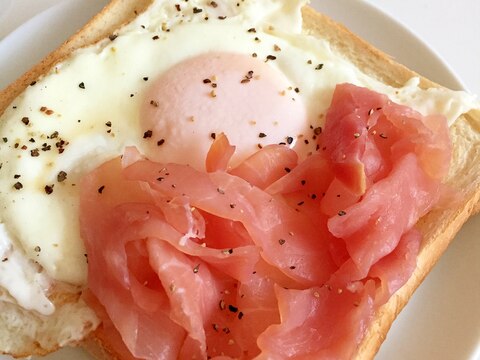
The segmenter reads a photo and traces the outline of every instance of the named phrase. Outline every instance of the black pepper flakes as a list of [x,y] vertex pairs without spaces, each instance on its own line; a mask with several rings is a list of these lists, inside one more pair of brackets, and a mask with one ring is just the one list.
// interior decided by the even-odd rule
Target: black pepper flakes
[[238,318],[240,321],[243,317],[244,316],[243,312],[240,311],[238,314]]
[[153,134],[152,130],[148,130],[144,132],[143,137],[144,139],[151,138]]
[[292,270],[296,269],[296,266],[290,266],[289,268]]
[[338,212],[338,216],[345,216],[347,213],[344,211],[342,210]]
[[219,326],[216,324],[212,324],[213,329],[218,332],[219,330]]
[[286,242],[286,240],[284,239],[279,239],[278,241],[280,245],[284,245]]
[[259,133],[258,137],[261,138],[265,138],[267,135],[265,133],[261,132],[262,133]]
[[2,259],[2,262],[4,262],[8,261],[8,257],[6,257]]
[[297,93],[301,92],[299,91],[301,90],[297,87],[293,90]]
[[61,139],[59,139],[61,140],[55,143],[57,144],[55,144],[58,150],[59,154],[62,154],[64,151],[65,149],[63,148],[69,144],[69,143]]
[[180,4],[175,4],[175,7],[178,12],[182,11],[181,10],[181,8]]
[[228,307],[229,311],[233,313],[237,313],[238,311],[238,307],[236,307],[230,304],[229,306],[228,304]]
[[218,16],[218,19],[220,20],[224,20],[228,17],[224,16]]
[[145,81],[148,81],[149,79],[149,77],[143,77],[144,82]]
[[21,175],[17,174],[15,174],[14,177],[14,179],[17,179],[21,177]]
[[277,59],[277,57],[273,55],[269,55],[266,57],[266,61],[265,62],[269,61],[273,61]]
[[64,171],[60,171],[57,175],[57,180],[58,182],[62,182],[66,180],[67,178],[67,173]]
[[293,137],[287,137],[286,140],[289,145],[291,145],[292,144],[294,140]]
[[195,7],[193,9],[193,13],[196,14],[200,13],[204,10],[203,9]]
[[215,1],[211,1],[209,5],[214,8],[217,8],[218,6],[218,5]]
[[231,209],[234,209],[236,206],[236,204],[232,203],[229,205]]
[[165,143],[165,139],[159,139],[161,140],[157,141],[157,146],[161,146]]
[[29,118],[27,117],[23,117],[21,120],[24,125],[28,125],[29,123]]
[[54,184],[50,185],[46,185],[44,188],[46,194],[49,195],[53,193]]
[[34,86],[37,82],[38,81],[34,81],[30,83],[30,86]]
[[159,103],[157,101],[153,100],[151,100],[150,102],[150,106],[151,105],[154,107],[158,107],[159,105]]
[[284,168],[284,169],[286,173],[290,173],[291,171],[291,169],[287,167]]
[[119,36],[115,34],[111,34],[110,36],[109,34],[109,40],[112,41],[113,41]]
[[82,83],[79,83],[78,87],[82,89],[85,89],[85,85],[84,82],[80,82]]
[[324,64],[318,64],[315,68],[315,70],[321,70],[323,68]]
[[250,70],[244,77],[241,81],[242,84],[250,82],[250,81],[253,77],[254,71],[252,70]]
[[8,138],[7,137],[3,137],[2,139],[4,143],[7,143],[8,142]]
[[322,133],[322,127],[316,127],[314,130],[314,134],[318,136],[319,135]]
[[193,273],[196,274],[200,271],[199,270],[200,264],[197,264],[193,269]]
[[246,31],[249,33],[256,33],[256,29],[255,28],[251,28]]
[[12,186],[17,190],[21,190],[23,187],[22,183],[18,182],[17,182]]
[[98,191],[99,194],[102,194],[105,188],[105,186],[103,185],[99,187],[97,191]]
[[219,188],[217,188],[217,192],[222,195],[226,194],[225,193],[225,191],[223,189]]
[[211,138],[215,140],[216,138],[216,133],[212,132],[210,135]]
[[224,327],[226,328],[222,328],[224,329],[222,330],[225,334],[229,334],[230,333],[230,329],[228,327]]
[[303,187],[306,183],[306,180],[301,180],[301,184]]
[[40,150],[36,148],[36,149],[31,150],[31,152],[30,152],[32,157],[38,157],[40,155],[39,151]]
[[41,247],[39,246],[35,246],[34,251],[37,252],[41,252]]

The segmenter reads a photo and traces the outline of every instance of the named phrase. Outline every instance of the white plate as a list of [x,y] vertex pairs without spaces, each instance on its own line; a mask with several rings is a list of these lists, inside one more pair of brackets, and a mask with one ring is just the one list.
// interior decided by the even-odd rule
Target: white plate
[[[394,324],[377,357],[380,360],[403,360],[426,359],[446,360],[455,359],[480,360],[480,264],[478,257],[480,246],[477,236],[480,232],[480,219],[477,215],[466,225]],[[354,31],[408,66],[441,84],[456,89],[464,88],[462,83],[438,56],[408,30],[375,8],[361,1],[343,0],[313,0],[312,5],[342,22]],[[0,89],[5,86],[24,72],[78,29],[88,18],[99,10],[108,0],[67,0],[34,17],[0,42]],[[80,360],[89,359],[88,355],[77,349],[66,349],[44,358],[50,360]],[[0,355],[0,360],[10,358]]]

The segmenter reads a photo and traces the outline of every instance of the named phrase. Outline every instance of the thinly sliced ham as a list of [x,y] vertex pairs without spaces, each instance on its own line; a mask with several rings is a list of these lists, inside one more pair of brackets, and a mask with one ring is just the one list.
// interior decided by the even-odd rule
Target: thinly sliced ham
[[273,325],[264,332],[258,341],[263,354],[257,358],[260,359],[350,359],[355,348],[352,344],[358,343],[372,315],[375,291],[375,285],[373,281],[367,281],[365,285],[361,284],[353,291],[328,287],[314,288],[306,290],[292,290],[276,288],[282,322],[280,325]]
[[374,184],[367,192],[362,200],[328,220],[328,228],[335,237],[343,239],[352,261],[358,271],[356,274],[352,273],[350,265],[345,271],[340,270],[337,275],[345,276],[342,281],[347,281],[347,277],[352,277],[352,281],[365,278],[371,266],[394,250],[398,244],[402,235],[412,228],[419,219],[431,209],[439,197],[439,183],[426,176],[419,166],[415,155],[410,154],[399,160],[389,177]]
[[[335,267],[328,252],[327,243],[311,220],[280,201],[257,188],[240,178],[224,172],[217,172],[209,174],[204,173],[187,166],[172,164],[165,165],[144,160],[139,161],[125,169],[124,173],[127,179],[148,182],[153,190],[164,196],[173,198],[184,195],[189,198],[190,205],[221,218],[227,218],[242,223],[254,242],[261,250],[262,257],[269,263],[275,266],[287,275],[305,286],[327,280],[331,272]],[[157,181],[160,176],[163,181]]]
[[368,276],[372,278],[377,278],[381,281],[376,298],[376,304],[381,305],[384,303],[408,280],[415,269],[416,265],[416,257],[418,253],[422,237],[420,233],[416,229],[412,229],[403,235],[396,249],[373,265],[370,270]]
[[255,186],[261,189],[264,189],[277,180],[282,178],[285,174],[291,172],[289,171],[297,166],[298,156],[293,150],[281,145],[268,145],[262,149],[262,151],[257,152],[248,158],[234,169],[230,170],[230,174],[240,177]]
[[209,150],[207,154],[206,163],[206,172],[222,171],[226,171],[228,167],[228,163],[235,152],[235,146],[231,146],[225,134],[221,133],[222,134],[216,135],[215,140]]
[[442,179],[448,171],[451,155],[448,126],[443,116],[439,115],[424,116],[408,107],[396,104],[391,101],[384,95],[349,84],[341,84],[336,87],[331,107],[328,112],[324,131],[320,138],[320,146],[326,153],[331,161],[337,177],[354,194],[362,195],[371,184],[386,176],[391,171],[393,164],[408,153],[415,153],[424,172],[429,176],[436,179]]
[[410,109],[393,103],[385,96],[344,83],[336,88],[323,132],[318,137],[318,151],[299,163],[296,153],[282,145],[266,146],[233,169],[228,164],[235,150],[223,134],[216,136],[206,160],[206,173],[185,165],[157,163],[147,160],[133,148],[127,148],[123,156],[102,165],[83,179],[81,186],[81,227],[89,262],[89,289],[86,298],[103,321],[99,336],[125,359],[188,359],[195,358],[238,359],[286,359],[349,358],[360,341],[376,309],[406,282],[414,270],[422,236],[414,227],[418,220],[437,204],[442,192],[441,179],[447,172],[451,150],[445,118],[432,116],[424,117]]

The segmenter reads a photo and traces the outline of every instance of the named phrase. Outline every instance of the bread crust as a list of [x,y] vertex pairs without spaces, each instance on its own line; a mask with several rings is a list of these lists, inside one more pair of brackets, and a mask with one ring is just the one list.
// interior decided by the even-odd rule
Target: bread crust
[[[416,225],[424,236],[417,262],[416,270],[406,284],[392,296],[390,300],[377,311],[372,322],[356,352],[355,359],[372,359],[385,339],[393,321],[406,304],[414,292],[438,260],[461,227],[471,215],[480,211],[480,110],[473,110],[459,118],[451,129],[451,135],[454,146],[454,152],[451,171],[446,181],[455,188],[461,190],[463,197],[453,208],[432,211]],[[303,10],[304,31],[311,35],[327,39],[333,48],[369,75],[389,85],[398,87],[414,76],[419,76],[421,88],[440,87],[439,85],[417,74],[404,66],[397,63],[390,57],[329,18],[306,6]],[[17,96],[31,83],[76,49],[90,45],[112,34],[123,24],[130,21],[139,13],[145,10],[152,0],[113,0],[86,25],[59,48],[51,53],[47,57],[0,93],[0,116],[13,99]],[[87,349],[100,359],[117,359],[114,349],[107,348],[96,332],[83,342]]]

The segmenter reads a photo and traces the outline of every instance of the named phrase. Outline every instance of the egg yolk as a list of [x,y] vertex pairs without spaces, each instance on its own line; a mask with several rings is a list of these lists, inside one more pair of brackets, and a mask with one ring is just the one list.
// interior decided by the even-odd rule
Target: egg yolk
[[270,63],[276,59],[271,57],[263,59],[249,55],[229,53],[207,53],[186,60],[174,66],[157,78],[146,93],[141,111],[141,127],[151,144],[148,157],[158,161],[188,164],[198,169],[205,169],[204,163],[207,152],[216,135],[222,132],[226,134],[231,144],[236,146],[236,152],[232,160],[233,166],[267,144],[280,143],[290,146],[296,145],[292,139],[304,131],[306,124],[306,110],[298,91],[283,73]]

